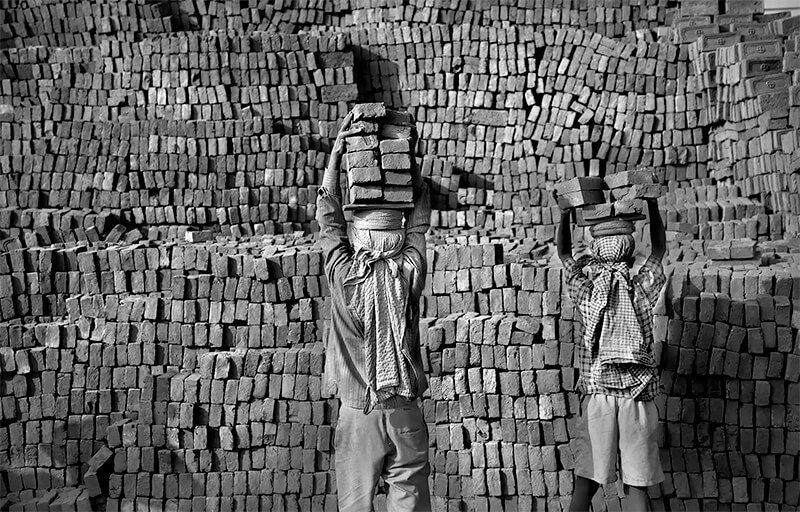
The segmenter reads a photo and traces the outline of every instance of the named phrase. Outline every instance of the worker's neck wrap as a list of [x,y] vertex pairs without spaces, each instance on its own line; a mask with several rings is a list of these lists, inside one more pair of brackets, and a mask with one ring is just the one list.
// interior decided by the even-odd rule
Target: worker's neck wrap
[[[406,331],[406,310],[408,302],[408,282],[403,273],[403,250],[406,232],[402,228],[402,213],[395,210],[385,210],[375,213],[356,215],[351,228],[350,237],[354,252],[353,264],[344,282],[344,286],[355,286],[354,300],[360,307],[355,308],[364,324],[364,347],[367,391],[365,413],[371,411],[377,403],[393,394],[412,398],[411,380],[405,360],[408,356],[405,337]],[[398,227],[394,229],[377,229],[374,227]]]

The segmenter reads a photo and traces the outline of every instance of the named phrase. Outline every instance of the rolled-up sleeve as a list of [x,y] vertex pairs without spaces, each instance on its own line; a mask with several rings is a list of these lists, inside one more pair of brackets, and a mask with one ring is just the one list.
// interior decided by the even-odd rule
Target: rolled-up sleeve
[[584,319],[590,307],[593,288],[593,283],[584,273],[580,264],[572,258],[564,261],[564,272],[567,291],[571,300]]
[[335,283],[339,274],[338,270],[344,265],[350,262],[352,255],[352,249],[347,234],[346,222],[339,198],[323,187],[318,193],[316,207],[317,211],[316,218],[320,228],[320,235],[319,242],[321,246],[326,275],[329,284]]
[[645,295],[651,306],[655,306],[658,300],[660,293],[666,282],[666,277],[661,259],[651,255],[645,262],[634,277],[633,282],[641,287],[641,290]]
[[430,220],[431,210],[429,189],[424,182],[418,190],[417,197],[413,208],[408,215],[405,229],[406,233],[405,246],[403,251],[405,263],[411,267],[410,291],[412,300],[418,300],[424,288],[427,271],[426,258],[426,244],[425,235],[430,227]]

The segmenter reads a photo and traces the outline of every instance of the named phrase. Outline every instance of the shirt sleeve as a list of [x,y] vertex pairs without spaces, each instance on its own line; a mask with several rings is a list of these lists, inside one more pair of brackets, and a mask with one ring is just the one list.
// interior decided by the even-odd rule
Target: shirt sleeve
[[666,281],[666,277],[661,260],[651,255],[645,262],[639,270],[637,274],[633,279],[634,284],[639,286],[644,295],[653,307],[657,302],[661,291]]
[[419,189],[414,206],[407,218],[405,244],[403,251],[404,261],[411,269],[410,290],[412,300],[418,300],[424,288],[427,273],[426,256],[426,244],[425,235],[430,226],[430,216],[431,212],[429,191],[427,186],[424,182]]
[[564,264],[565,279],[568,293],[570,298],[579,311],[581,315],[585,317],[585,311],[590,305],[593,288],[593,284],[583,271],[581,265],[570,257]]
[[326,276],[330,285],[334,283],[340,268],[352,259],[352,249],[347,235],[346,222],[340,201],[336,196],[323,187],[319,190],[316,207],[317,211],[316,218],[320,227],[320,236],[319,240],[322,252]]

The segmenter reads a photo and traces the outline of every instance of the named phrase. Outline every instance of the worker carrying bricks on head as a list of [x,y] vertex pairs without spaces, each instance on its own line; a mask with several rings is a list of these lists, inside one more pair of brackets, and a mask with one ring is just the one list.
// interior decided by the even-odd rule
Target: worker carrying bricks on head
[[354,211],[349,236],[343,211],[339,178],[341,157],[346,144],[355,143],[361,128],[351,112],[344,120],[334,145],[317,200],[317,218],[320,228],[320,240],[331,299],[331,321],[327,331],[324,385],[342,400],[335,435],[335,464],[339,511],[371,511],[379,476],[386,482],[388,511],[430,511],[428,444],[428,432],[418,401],[428,384],[423,372],[419,333],[419,302],[427,272],[425,235],[430,225],[430,196],[416,165],[411,166],[414,205],[410,210],[374,208]]
[[[665,229],[655,199],[647,199],[652,252],[635,276],[629,276],[634,251],[633,224],[626,220],[614,219],[591,227],[593,236],[588,261],[576,262],[572,254],[570,208],[563,209],[557,239],[558,254],[565,268],[565,277],[569,295],[579,312],[585,331],[583,339],[577,350],[580,377],[578,387],[582,394],[575,458],[575,482],[570,511],[587,511],[600,485],[616,481],[616,462],[619,454],[621,476],[627,497],[628,510],[645,511],[650,509],[647,487],[662,482],[664,478],[660,462],[657,441],[658,412],[654,402],[660,387],[653,352],[653,309],[666,280],[662,264],[666,246]],[[585,263],[589,266],[591,278],[584,273]]]

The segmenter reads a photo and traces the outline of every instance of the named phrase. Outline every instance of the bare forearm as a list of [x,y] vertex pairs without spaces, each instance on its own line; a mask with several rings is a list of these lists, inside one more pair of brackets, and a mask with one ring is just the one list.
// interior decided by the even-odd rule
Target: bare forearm
[[557,235],[557,249],[559,257],[562,261],[572,258],[571,224],[570,215],[570,211],[562,211],[560,224]]
[[323,178],[322,185],[328,192],[338,198],[341,196],[340,186],[339,184],[341,160],[346,138],[360,131],[360,128],[350,129],[351,123],[353,116],[352,112],[345,117],[335,140]]
[[652,255],[662,259],[666,251],[666,238],[665,227],[656,200],[647,200],[650,225],[650,233],[652,248]]
[[419,186],[415,188],[414,195],[414,205],[411,211],[408,213],[405,228],[407,233],[416,232],[423,234],[428,231],[430,224],[431,210],[429,189],[425,183],[421,182]]

